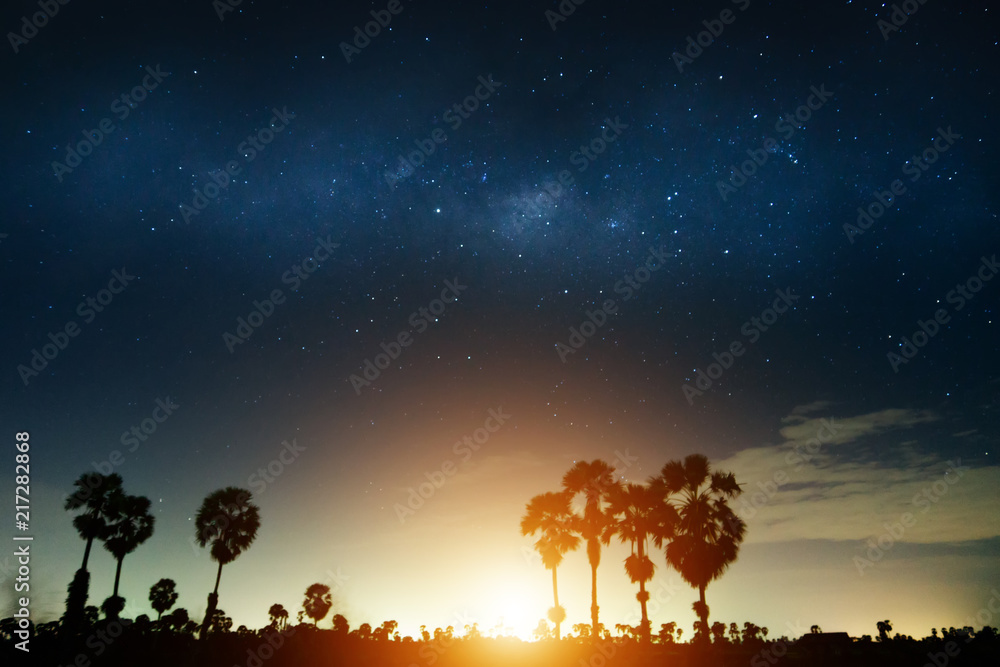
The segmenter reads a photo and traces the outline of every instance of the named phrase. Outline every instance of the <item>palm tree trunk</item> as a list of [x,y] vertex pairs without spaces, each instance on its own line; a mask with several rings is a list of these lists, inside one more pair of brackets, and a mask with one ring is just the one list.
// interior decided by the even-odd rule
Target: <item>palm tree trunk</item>
[[647,599],[648,597],[645,590],[645,582],[641,579],[639,583],[640,592],[641,618],[642,627],[641,631],[642,641],[649,644],[650,638],[650,626],[647,614]]
[[220,561],[218,569],[217,576],[213,593],[217,595],[221,577],[222,567],[223,565]]
[[599,610],[597,602],[597,565],[592,563],[592,603],[591,607],[592,625],[592,637],[594,641],[598,641]]
[[[558,609],[559,605],[558,597],[557,578],[557,568],[553,567],[552,572],[553,593],[554,599],[554,608]],[[560,623],[556,621],[555,626],[556,639],[558,640],[561,638],[560,633]]]
[[123,560],[124,557],[118,559],[117,563],[116,574],[114,583],[113,596],[116,597],[118,596],[120,576]]
[[707,621],[708,621],[709,610],[705,600],[705,584],[700,584],[699,589],[701,608],[700,610],[702,615],[701,620],[706,639],[708,638],[709,630]]
[[[641,608],[641,638],[644,643],[649,643],[650,639],[650,631],[647,610],[647,603],[648,595],[645,590],[645,580],[640,578],[639,583],[640,592],[639,597]],[[645,537],[643,536],[638,542],[638,557],[640,563],[645,563],[645,558],[644,547]]]
[[89,557],[91,551],[92,543],[94,538],[90,537],[87,541],[84,555],[82,565],[80,569],[82,570],[86,570]]

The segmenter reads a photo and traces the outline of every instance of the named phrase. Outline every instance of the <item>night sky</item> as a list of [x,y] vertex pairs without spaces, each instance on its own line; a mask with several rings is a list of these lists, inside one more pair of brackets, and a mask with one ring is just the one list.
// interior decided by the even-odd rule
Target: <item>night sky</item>
[[[296,614],[309,583],[327,583],[352,626],[398,619],[402,633],[475,621],[528,636],[551,605],[551,580],[517,524],[530,497],[554,489],[575,460],[605,459],[628,481],[644,481],[669,460],[700,452],[744,485],[737,505],[749,528],[739,559],[707,592],[713,620],[766,624],[775,637],[809,628],[875,635],[875,621],[889,618],[897,632],[923,637],[934,627],[966,625],[1000,585],[1000,422],[997,143],[998,44],[996,10],[975,2],[910,1],[911,16],[880,2],[599,3],[440,3],[142,2],[65,4],[37,30],[29,23],[39,4],[20,0],[4,5],[0,267],[3,437],[31,433],[32,608],[37,622],[57,618],[84,547],[62,505],[76,478],[95,467],[123,475],[125,490],[153,500],[156,534],[123,561],[124,615],[150,614],[148,588],[163,576],[177,581],[181,605],[200,621],[217,567],[194,542],[194,515],[206,494],[230,484],[251,490],[263,516],[258,539],[222,573],[219,604],[237,624],[262,627],[275,601]],[[655,552],[652,627],[675,620],[690,637],[696,593]],[[599,582],[602,622],[637,624],[638,606],[617,545],[605,551]],[[567,624],[589,622],[589,568],[582,548],[558,570]],[[115,560],[95,544],[89,604],[110,596]],[[0,473],[6,540],[14,535],[14,448]],[[13,612],[13,557],[1,559],[0,617]]]

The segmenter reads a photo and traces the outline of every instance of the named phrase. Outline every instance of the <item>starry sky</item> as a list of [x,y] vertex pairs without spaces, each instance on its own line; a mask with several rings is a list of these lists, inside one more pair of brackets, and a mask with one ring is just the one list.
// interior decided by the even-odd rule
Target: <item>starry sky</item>
[[[997,13],[981,3],[930,0],[909,14],[879,2],[787,3],[742,0],[653,6],[640,2],[424,3],[164,2],[62,5],[39,29],[29,25],[38,3],[20,0],[4,5],[0,283],[3,437],[31,433],[32,607],[38,621],[56,619],[84,547],[61,504],[77,476],[95,468],[122,474],[127,491],[153,500],[156,534],[123,562],[122,587],[128,616],[149,613],[148,588],[162,576],[177,581],[181,605],[199,619],[216,572],[205,550],[193,547],[194,515],[206,494],[227,484],[249,488],[262,512],[256,544],[223,570],[219,605],[239,624],[260,628],[275,601],[296,613],[309,583],[327,583],[352,626],[396,619],[402,632],[473,622],[527,636],[551,604],[550,578],[517,526],[529,497],[555,488],[574,461],[603,458],[627,481],[645,481],[669,460],[700,452],[744,485],[737,507],[749,526],[739,560],[707,592],[713,620],[754,622],[793,637],[813,624],[861,635],[888,617],[898,632],[924,637],[933,627],[966,625],[1000,584],[998,304]],[[613,545],[598,572],[602,621],[637,624],[639,607],[621,565],[628,548]],[[696,595],[658,555],[650,611],[653,626],[676,620],[689,637]],[[558,571],[568,625],[589,621],[589,567],[579,550]],[[94,547],[90,603],[110,596],[115,561]],[[0,559],[0,614],[13,610],[12,558]],[[0,477],[8,502],[14,486],[13,447]],[[14,536],[14,508],[6,502],[4,531]]]

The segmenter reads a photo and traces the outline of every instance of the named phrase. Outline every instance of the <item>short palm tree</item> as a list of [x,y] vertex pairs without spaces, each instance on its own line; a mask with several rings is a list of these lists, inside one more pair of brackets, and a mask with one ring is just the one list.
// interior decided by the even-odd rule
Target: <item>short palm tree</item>
[[526,512],[520,523],[522,536],[533,535],[537,532],[542,533],[534,545],[547,569],[552,570],[552,578],[554,605],[549,614],[549,619],[555,624],[556,640],[561,639],[560,626],[565,617],[565,611],[558,603],[557,569],[565,554],[579,546],[580,539],[575,533],[575,523],[570,506],[570,493],[565,492],[547,492],[533,497],[526,506]]
[[306,616],[313,620],[315,626],[326,616],[332,606],[332,600],[330,587],[324,584],[314,583],[307,588],[303,605]]
[[281,604],[275,603],[269,608],[268,613],[270,624],[280,631],[284,630],[287,625],[288,619],[288,612]]
[[650,624],[647,613],[648,594],[644,585],[654,577],[655,565],[648,555],[648,542],[652,541],[655,546],[661,546],[664,539],[669,539],[678,522],[676,511],[664,502],[662,494],[657,488],[630,482],[611,493],[610,500],[610,512],[616,519],[614,525],[604,533],[603,538],[606,545],[614,534],[623,542],[631,543],[632,552],[624,561],[625,569],[630,581],[639,585],[639,592],[636,596],[641,608],[640,638],[645,642],[650,642]]
[[729,506],[727,501],[734,499],[742,492],[732,473],[712,472],[708,460],[704,455],[693,454],[680,461],[669,461],[651,483],[677,511],[679,519],[675,533],[666,548],[666,562],[681,574],[683,579],[699,590],[699,599],[693,606],[703,629],[708,630],[709,609],[705,599],[705,590],[708,584],[722,575],[731,563],[735,561],[746,532],[746,525]]
[[601,558],[601,537],[614,522],[607,511],[607,503],[610,493],[619,485],[614,478],[614,468],[602,460],[597,459],[591,462],[579,461],[564,475],[562,482],[564,489],[574,495],[582,494],[585,501],[583,512],[577,519],[580,535],[586,543],[588,560],[591,567],[591,636],[596,641],[599,637],[599,608],[597,600],[597,571]]
[[211,544],[210,552],[212,559],[219,563],[214,590],[208,597],[208,605],[200,633],[201,638],[206,636],[217,608],[219,586],[223,566],[233,561],[250,546],[256,537],[260,524],[259,508],[251,501],[252,496],[249,491],[236,487],[227,487],[209,494],[204,500],[195,518],[196,540],[201,547]]
[[149,600],[153,609],[158,613],[157,622],[161,619],[163,614],[173,606],[178,598],[178,594],[175,589],[176,585],[172,579],[166,578],[162,578],[151,587],[149,595]]

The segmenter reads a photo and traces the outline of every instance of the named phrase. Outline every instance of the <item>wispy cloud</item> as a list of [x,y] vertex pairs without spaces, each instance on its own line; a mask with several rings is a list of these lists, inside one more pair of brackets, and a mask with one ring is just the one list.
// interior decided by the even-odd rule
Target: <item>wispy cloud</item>
[[[717,469],[735,472],[745,491],[735,504],[749,525],[747,542],[777,542],[803,539],[864,540],[885,532],[884,523],[897,521],[908,511],[915,519],[915,525],[907,529],[903,542],[924,543],[976,540],[1000,536],[1000,513],[995,512],[1000,500],[1000,466],[973,467],[914,450],[915,439],[898,444],[886,435],[940,419],[929,411],[890,409],[844,418],[808,416],[832,408],[829,402],[817,402],[798,407],[782,421],[782,442],[744,450],[717,463]],[[864,453],[877,450],[877,457]],[[851,443],[865,447],[850,448]]]

